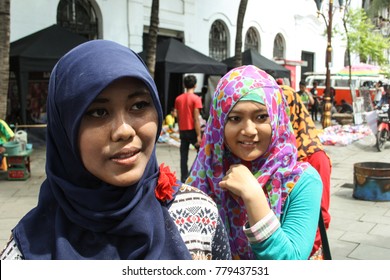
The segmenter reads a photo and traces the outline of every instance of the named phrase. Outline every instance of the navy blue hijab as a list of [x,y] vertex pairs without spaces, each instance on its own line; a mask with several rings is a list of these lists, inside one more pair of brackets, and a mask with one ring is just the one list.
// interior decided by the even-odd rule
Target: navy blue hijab
[[46,169],[47,179],[42,183],[37,207],[31,210],[18,224],[13,230],[13,234],[19,248],[26,259],[191,259],[190,255],[175,225],[170,216],[166,205],[162,205],[156,198],[154,192],[159,173],[155,147],[144,173],[138,183],[127,188],[111,186],[97,178],[87,171],[83,165],[78,147],[78,136],[81,119],[86,110],[99,93],[115,80],[125,77],[133,77],[142,81],[149,87],[158,115],[158,129],[156,142],[160,133],[163,115],[155,84],[142,60],[133,51],[114,42],[103,40],[93,40],[78,46],[62,57],[52,71],[49,84],[49,91],[47,103],[47,138]]

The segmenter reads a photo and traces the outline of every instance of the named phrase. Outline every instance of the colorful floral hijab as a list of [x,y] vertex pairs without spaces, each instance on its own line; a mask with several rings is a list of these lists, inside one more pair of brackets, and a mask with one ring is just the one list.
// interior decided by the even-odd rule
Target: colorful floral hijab
[[[200,150],[191,170],[190,175],[186,182],[202,190],[211,196],[217,204],[228,233],[233,258],[242,259],[253,259],[253,255],[244,232],[243,227],[247,220],[245,208],[241,199],[236,199],[227,191],[221,189],[218,184],[224,176],[231,164],[243,162],[229,151],[224,144],[224,128],[227,117],[230,111],[241,98],[250,99],[258,102],[262,99],[267,108],[271,123],[272,133],[271,141],[267,151],[259,158],[249,163],[244,163],[257,178],[267,196],[270,207],[279,219],[283,212],[283,205],[288,195],[308,164],[297,163],[297,152],[295,144],[295,137],[289,119],[287,111],[287,105],[280,88],[271,76],[254,66],[249,65],[236,68],[227,73],[219,82],[214,93],[210,114],[205,130]],[[254,98],[257,94],[259,98]]]
[[290,120],[292,124],[296,138],[298,151],[298,159],[300,160],[305,158],[318,151],[324,151],[323,146],[318,136],[318,132],[312,119],[310,115],[302,101],[298,93],[294,91],[291,87],[284,85],[280,85],[287,100],[288,105],[290,109]]
[[[43,183],[40,190],[38,205],[25,216],[13,230],[13,234],[18,247],[26,259],[183,259],[190,259],[191,257],[168,211],[167,205],[156,198],[155,191],[160,172],[154,150],[139,183],[126,187],[115,187],[100,180],[87,171],[83,165],[78,147],[79,125],[86,110],[103,89],[116,80],[125,77],[131,77],[141,80],[148,87],[158,114],[158,128],[156,142],[160,133],[163,116],[156,86],[145,65],[138,55],[129,49],[114,42],[103,40],[93,40],[76,47],[59,60],[51,73],[47,106],[48,123],[47,128],[46,170],[47,178]],[[170,198],[176,197],[174,192]]]

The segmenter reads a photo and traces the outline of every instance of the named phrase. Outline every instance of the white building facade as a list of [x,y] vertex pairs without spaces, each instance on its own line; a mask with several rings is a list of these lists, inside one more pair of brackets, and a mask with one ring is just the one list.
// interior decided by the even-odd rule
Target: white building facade
[[[242,39],[244,43],[249,28],[257,38],[257,51],[268,59],[274,60],[292,70],[292,85],[296,88],[301,76],[301,67],[305,68],[309,62],[309,69],[314,72],[325,72],[325,58],[327,41],[325,20],[316,13],[317,9],[314,0],[275,0],[271,1],[261,0],[249,0],[245,16]],[[224,27],[227,44],[225,58],[234,56],[237,14],[240,0],[160,0],[159,19],[160,34],[171,37],[180,37],[186,45],[208,56],[214,57],[210,50],[210,33],[213,25],[217,20]],[[143,51],[143,35],[147,33],[150,22],[151,0],[81,0],[89,3],[93,8],[97,21],[97,38],[112,40],[129,47],[138,52]],[[12,42],[26,36],[57,23],[57,10],[61,0],[11,0],[11,30],[10,37]],[[333,49],[331,70],[337,71],[344,67],[345,43],[335,36],[332,40]],[[334,25],[339,24],[342,16],[337,7],[339,3],[335,0],[333,21]],[[278,41],[280,54],[275,58],[275,41]],[[324,1],[324,12],[327,19],[327,5],[328,1]],[[353,5],[362,5],[356,0]],[[78,2],[75,0],[68,0],[64,2]],[[304,60],[308,56],[311,61]]]

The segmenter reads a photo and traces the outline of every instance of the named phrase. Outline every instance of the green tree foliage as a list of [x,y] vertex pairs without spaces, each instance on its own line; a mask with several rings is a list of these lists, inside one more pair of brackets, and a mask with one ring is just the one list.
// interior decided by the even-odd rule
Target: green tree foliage
[[382,10],[382,9],[386,9],[390,8],[390,0],[372,0],[372,3],[371,1],[368,11],[368,15],[369,13],[370,17],[374,17],[377,16],[378,12]]
[[385,65],[389,63],[384,51],[390,48],[390,39],[385,37],[380,32],[375,32],[375,27],[372,23],[367,14],[363,9],[346,9],[345,12],[346,13],[343,19],[347,32],[341,33],[345,40],[348,40],[350,52],[353,53],[359,54],[360,58],[362,62],[370,63],[375,62],[379,65]]

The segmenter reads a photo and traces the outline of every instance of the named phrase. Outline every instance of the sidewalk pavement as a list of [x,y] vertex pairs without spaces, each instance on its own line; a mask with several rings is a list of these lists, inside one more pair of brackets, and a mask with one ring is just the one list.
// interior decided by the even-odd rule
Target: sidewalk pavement
[[[359,162],[390,162],[390,142],[383,152],[378,152],[374,146],[376,138],[372,135],[346,146],[324,146],[332,161],[333,167],[331,179],[331,190],[330,213],[332,218],[328,232],[328,236],[332,254],[333,260],[390,260],[390,201],[380,202],[358,200],[352,197],[354,172],[353,165]],[[45,177],[45,149],[44,142],[36,142],[31,157],[31,177],[25,181],[8,181],[5,173],[0,173],[0,249],[5,244],[9,237],[10,231],[22,216],[36,205],[40,186]],[[157,155],[160,163],[164,162],[180,176],[180,156],[178,148],[167,144],[157,144]],[[192,150],[189,157],[189,166],[197,154]]]

